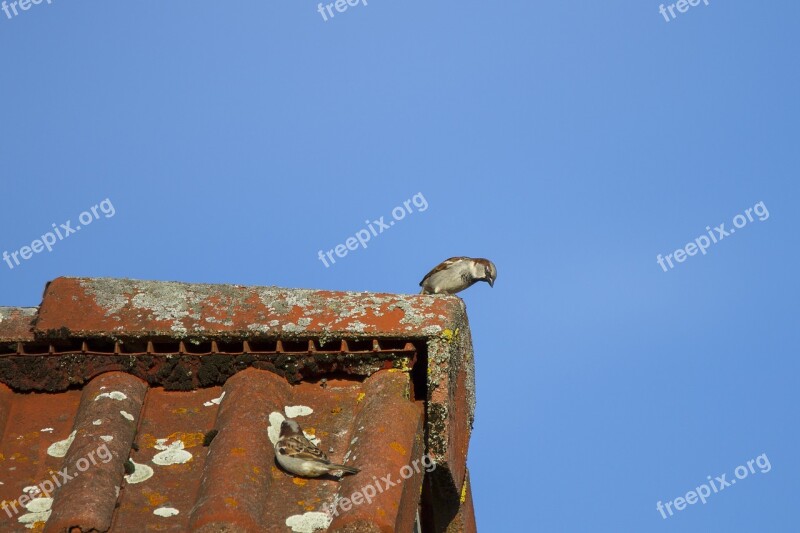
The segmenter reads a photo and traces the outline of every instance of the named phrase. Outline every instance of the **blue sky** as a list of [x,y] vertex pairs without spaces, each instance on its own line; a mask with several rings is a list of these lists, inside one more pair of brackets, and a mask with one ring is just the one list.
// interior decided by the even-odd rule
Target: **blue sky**
[[[499,268],[494,290],[482,283],[465,293],[475,347],[478,405],[469,458],[478,524],[486,531],[797,531],[796,500],[800,483],[798,320],[798,54],[796,1],[710,0],[666,22],[657,2],[432,2],[370,0],[324,22],[313,1],[216,3],[203,0],[151,3],[46,1],[9,19],[0,11],[2,63],[0,251],[15,252],[52,228],[109,198],[115,211],[12,269],[0,262],[0,304],[37,305],[45,282],[62,274],[389,292],[417,292],[419,278],[442,259],[455,255],[489,256]],[[733,469],[765,453],[771,466],[664,520],[655,507]],[[316,254],[342,242],[419,192],[428,204],[326,269]],[[730,230],[733,218],[762,201],[770,218],[754,221],[666,272],[655,262],[722,223]]]

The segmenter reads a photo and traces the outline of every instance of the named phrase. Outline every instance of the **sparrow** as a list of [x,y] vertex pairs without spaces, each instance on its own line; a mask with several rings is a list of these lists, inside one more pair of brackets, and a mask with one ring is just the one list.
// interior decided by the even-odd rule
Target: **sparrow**
[[420,283],[422,289],[421,294],[455,294],[469,287],[478,281],[486,281],[492,288],[496,277],[496,267],[492,262],[484,258],[452,257],[442,262],[427,274]]
[[339,471],[343,474],[355,474],[359,472],[357,468],[331,463],[326,454],[318,448],[305,437],[302,430],[297,422],[291,419],[286,419],[281,423],[280,435],[275,445],[275,455],[280,466],[287,471],[293,474],[305,477],[318,477],[332,472]]

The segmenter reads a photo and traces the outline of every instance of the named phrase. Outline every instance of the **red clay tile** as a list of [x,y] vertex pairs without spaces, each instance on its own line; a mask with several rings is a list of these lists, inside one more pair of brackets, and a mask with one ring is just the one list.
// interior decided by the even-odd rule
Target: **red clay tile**
[[29,341],[34,339],[32,330],[33,326],[33,321],[37,315],[38,308],[24,308],[0,307],[0,343],[6,342]]
[[459,315],[464,313],[463,301],[453,296],[405,295],[304,290],[272,287],[246,287],[231,285],[208,285],[109,279],[58,278],[47,286],[35,330],[38,336],[62,336],[66,334],[90,337],[119,333],[126,335],[182,338],[222,334],[230,336],[282,336],[286,338],[315,337],[335,332],[386,337],[401,335],[405,337],[425,337],[444,330]]
[[282,411],[290,393],[290,387],[285,380],[269,372],[251,369],[240,372],[228,380],[224,388],[224,396],[220,405],[216,426],[218,432],[211,443],[196,505],[191,514],[190,531],[207,532],[224,530],[247,531],[263,531],[262,513],[270,492],[271,479],[270,472],[273,465],[273,447],[268,438],[267,431],[270,412]]
[[[215,426],[218,406],[214,401],[222,395],[222,387],[213,387],[194,391],[166,391],[162,388],[151,388],[147,394],[135,441],[137,449],[131,452],[130,457],[137,467],[132,476],[127,477],[122,489],[112,531],[166,530],[175,531],[187,531],[192,509],[197,501],[198,493],[207,465],[208,448],[203,446],[205,434]],[[178,513],[170,516],[172,508]]]
[[128,458],[134,438],[147,387],[146,383],[128,374],[116,372],[101,375],[84,387],[80,404],[73,428],[74,439],[64,459],[61,469],[66,469],[66,475],[74,477],[55,491],[51,515],[44,529],[45,533],[68,530],[71,526],[79,526],[84,530],[107,531],[110,527],[119,491],[123,483],[124,463]]
[[337,508],[338,513],[330,527],[332,531],[355,531],[368,526],[376,531],[411,531],[416,517],[417,504],[425,470],[422,460],[424,453],[424,434],[422,405],[409,401],[409,379],[407,373],[392,371],[382,371],[365,380],[362,405],[355,419],[351,443],[352,461],[362,469],[359,474],[344,478],[337,493],[340,498],[349,498],[354,495],[351,504],[344,500]]
[[[2,409],[7,415],[0,445],[0,496],[3,503],[3,510],[0,514],[0,528],[8,527],[2,530],[25,530],[21,523],[33,524],[40,532],[48,513],[34,515],[25,508],[31,496],[38,499],[51,496],[63,478],[56,473],[63,468],[64,459],[57,450],[66,451],[66,444],[59,444],[69,437],[73,427],[82,395],[81,391],[74,390],[56,395],[46,394],[9,394],[5,392],[1,395]],[[41,499],[34,504],[42,504]]]

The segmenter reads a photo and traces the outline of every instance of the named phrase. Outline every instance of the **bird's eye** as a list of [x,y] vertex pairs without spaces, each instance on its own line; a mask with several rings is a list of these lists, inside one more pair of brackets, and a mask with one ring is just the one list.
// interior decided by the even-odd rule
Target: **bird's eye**
[[286,449],[282,447],[280,448],[279,449],[279,453],[284,454],[286,453]]

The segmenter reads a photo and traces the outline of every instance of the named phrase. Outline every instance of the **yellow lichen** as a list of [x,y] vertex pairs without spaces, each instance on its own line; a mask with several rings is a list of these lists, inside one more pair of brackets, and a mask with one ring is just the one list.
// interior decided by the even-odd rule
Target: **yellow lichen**
[[143,494],[148,501],[151,506],[156,507],[166,502],[168,499],[167,497],[157,492],[151,491],[145,491]]
[[459,333],[459,328],[456,328],[455,331],[454,331],[450,329],[446,329],[442,332],[441,336],[448,344],[453,342],[454,339],[456,339]]
[[146,433],[138,436],[137,440],[140,448],[154,448],[156,444],[157,440],[152,434]]
[[307,480],[302,478],[294,477],[292,480],[295,485],[300,486],[305,486],[308,482]]
[[357,402],[361,402],[364,398],[367,395],[363,392],[362,392],[358,394],[356,400]]
[[390,369],[389,368],[389,372],[408,372],[412,369],[409,365],[410,359],[406,357],[394,361],[394,368]]
[[[184,443],[184,448],[190,448],[202,446],[205,438],[204,434],[201,432],[188,433],[179,431],[171,434],[166,437],[166,443],[169,444],[179,440]],[[138,437],[138,443],[141,448],[155,448],[155,447],[160,439],[151,434],[147,433]]]
[[169,435],[167,438],[168,443],[180,440],[184,443],[184,448],[189,448],[202,446],[205,438],[204,434],[201,432],[190,433],[180,432],[176,432]]
[[406,453],[406,449],[399,443],[395,441],[390,443],[390,447],[395,451],[401,454],[401,455],[405,455]]
[[239,504],[238,503],[234,498],[230,497],[225,497],[224,500],[225,504],[229,507],[234,508],[238,508]]

